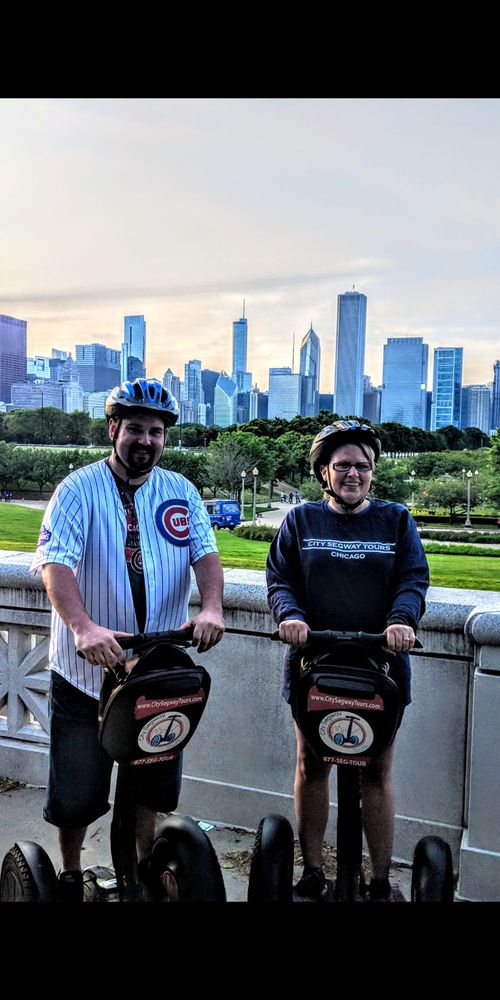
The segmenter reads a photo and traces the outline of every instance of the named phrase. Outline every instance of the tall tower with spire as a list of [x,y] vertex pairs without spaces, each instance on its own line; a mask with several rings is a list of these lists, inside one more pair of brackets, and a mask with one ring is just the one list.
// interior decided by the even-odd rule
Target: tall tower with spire
[[302,384],[302,391],[301,414],[305,416],[316,416],[319,411],[320,358],[321,356],[320,341],[312,326],[311,322],[310,328],[302,339],[300,351],[300,372]]

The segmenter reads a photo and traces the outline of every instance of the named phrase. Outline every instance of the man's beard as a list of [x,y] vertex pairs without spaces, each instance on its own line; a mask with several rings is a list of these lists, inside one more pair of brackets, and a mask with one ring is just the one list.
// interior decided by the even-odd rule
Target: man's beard
[[155,456],[154,448],[148,447],[140,447],[133,445],[129,448],[127,463],[130,470],[137,471],[139,475],[144,469],[148,469],[154,464]]

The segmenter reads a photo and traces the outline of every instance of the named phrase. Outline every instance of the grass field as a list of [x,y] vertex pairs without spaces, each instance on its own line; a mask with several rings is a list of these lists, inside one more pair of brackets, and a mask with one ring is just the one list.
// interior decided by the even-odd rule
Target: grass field
[[[500,562],[489,554],[484,556],[459,554],[451,554],[444,545],[440,552],[427,552],[432,586],[465,589],[500,591]],[[43,511],[9,504],[0,504],[0,549],[10,549],[18,551],[33,552],[36,546]],[[264,570],[269,543],[238,538],[228,531],[218,531],[216,537],[222,564],[225,568],[235,568]],[[432,549],[438,548],[437,543],[432,543]]]

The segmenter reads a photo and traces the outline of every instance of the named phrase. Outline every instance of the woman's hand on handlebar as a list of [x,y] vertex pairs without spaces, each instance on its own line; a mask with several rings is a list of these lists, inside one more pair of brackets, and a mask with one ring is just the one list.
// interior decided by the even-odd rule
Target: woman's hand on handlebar
[[305,646],[308,641],[309,632],[308,625],[303,620],[295,619],[289,619],[280,623],[279,628],[279,636],[281,641],[290,644],[297,646]]
[[392,624],[385,629],[385,633],[387,637],[387,646],[385,647],[390,653],[405,652],[411,649],[415,642],[415,634],[411,626],[400,624]]

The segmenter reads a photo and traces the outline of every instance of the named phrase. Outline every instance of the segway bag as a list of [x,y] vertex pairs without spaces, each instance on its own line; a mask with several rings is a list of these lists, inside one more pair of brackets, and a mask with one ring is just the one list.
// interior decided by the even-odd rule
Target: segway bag
[[397,686],[387,674],[388,667],[371,658],[364,649],[350,642],[338,644],[333,651],[310,658],[304,657],[301,662],[300,675],[297,683],[294,708],[297,724],[314,753],[325,761],[339,765],[367,766],[393,742],[401,716],[401,702]]
[[142,654],[132,671],[119,679],[108,672],[101,693],[99,716],[99,736],[102,747],[117,762],[139,767],[159,764],[176,758],[187,745],[195,732],[206,705],[210,689],[210,676],[202,666],[195,664],[184,650],[165,644],[157,643]]

